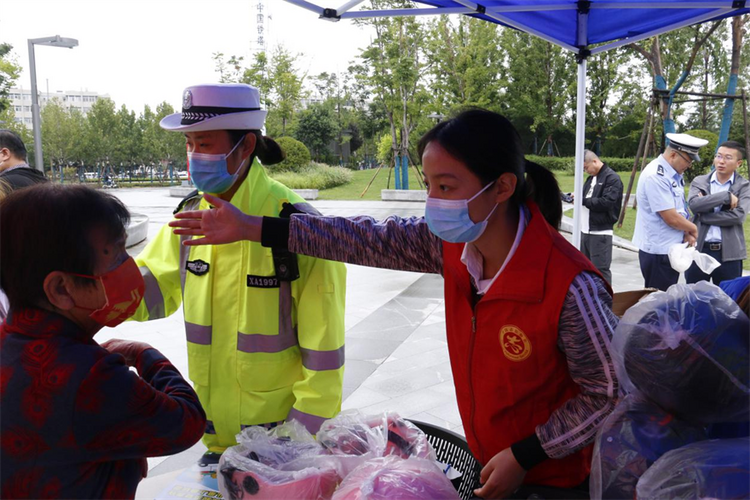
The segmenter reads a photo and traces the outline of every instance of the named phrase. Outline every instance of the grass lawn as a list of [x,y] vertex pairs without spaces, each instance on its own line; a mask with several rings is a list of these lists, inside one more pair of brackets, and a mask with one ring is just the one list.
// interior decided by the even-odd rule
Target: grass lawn
[[[353,171],[353,178],[352,182],[333,188],[319,191],[319,195],[318,199],[325,200],[381,200],[381,190],[386,188],[388,176],[388,169],[382,168],[377,174],[372,184],[365,195],[360,198],[360,196],[377,171],[377,169],[361,170]],[[409,185],[410,189],[423,189],[417,182],[416,173],[413,167],[409,169]],[[394,169],[391,173],[390,186],[390,190],[395,188]]]

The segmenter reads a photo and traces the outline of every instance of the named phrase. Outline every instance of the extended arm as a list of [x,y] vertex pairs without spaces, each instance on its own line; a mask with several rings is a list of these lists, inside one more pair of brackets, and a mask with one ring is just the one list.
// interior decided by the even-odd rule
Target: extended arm
[[314,257],[360,265],[408,271],[435,273],[442,273],[442,242],[429,229],[423,218],[413,217],[406,219],[395,216],[379,221],[367,216],[343,217],[326,217],[308,214],[295,214],[289,219],[250,216],[244,214],[230,204],[207,194],[204,198],[217,208],[210,210],[186,212],[175,215],[178,219],[169,223],[176,235],[192,235],[205,237],[185,241],[184,245],[223,244],[245,239],[259,242],[268,247],[287,248],[293,252]]

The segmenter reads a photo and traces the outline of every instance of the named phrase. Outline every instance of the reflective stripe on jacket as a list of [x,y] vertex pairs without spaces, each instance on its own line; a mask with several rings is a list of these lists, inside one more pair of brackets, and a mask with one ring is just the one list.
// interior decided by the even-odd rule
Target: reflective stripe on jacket
[[[175,312],[183,301],[188,353],[189,377],[193,382],[209,421],[203,443],[216,452],[235,443],[235,436],[244,426],[270,424],[293,417],[305,424],[311,432],[316,432],[320,424],[340,411],[344,365],[344,313],[346,272],[344,264],[296,255],[300,277],[292,282],[277,281],[271,249],[254,242],[242,241],[226,245],[185,247],[169,226],[165,226],[136,259],[146,282],[145,297],[134,318],[140,321],[165,317]],[[278,216],[284,203],[292,203],[306,211],[314,210],[291,190],[268,177],[263,167],[256,161],[231,202],[245,213],[260,216]],[[209,209],[205,199],[195,197],[182,210]]]

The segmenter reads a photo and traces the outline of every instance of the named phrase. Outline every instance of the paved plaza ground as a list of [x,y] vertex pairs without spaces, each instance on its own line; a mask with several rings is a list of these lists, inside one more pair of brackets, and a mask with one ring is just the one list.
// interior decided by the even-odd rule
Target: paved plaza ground
[[[441,276],[376,269],[347,264],[346,355],[343,409],[357,408],[368,414],[391,409],[406,417],[428,422],[464,434],[456,403],[445,337],[445,311]],[[146,323],[129,322],[113,329],[106,328],[96,336],[99,342],[116,337],[148,342],[163,353],[187,376],[187,357],[182,312],[178,312],[171,317]],[[180,199],[170,197],[168,187],[112,190],[134,212],[149,216],[149,239],[153,238],[161,227],[169,221]],[[395,214],[401,216],[424,215],[424,203],[414,202],[346,201],[320,201],[311,203],[324,214],[345,216],[367,214],[379,219]],[[138,494],[138,498],[147,498],[159,490],[159,477],[172,477],[174,471],[192,465],[206,449],[199,442],[193,448],[175,456],[149,459],[149,479],[143,482]],[[637,252],[616,246],[613,253],[612,273],[615,292],[643,288]],[[145,246],[145,241],[128,250],[135,256]]]

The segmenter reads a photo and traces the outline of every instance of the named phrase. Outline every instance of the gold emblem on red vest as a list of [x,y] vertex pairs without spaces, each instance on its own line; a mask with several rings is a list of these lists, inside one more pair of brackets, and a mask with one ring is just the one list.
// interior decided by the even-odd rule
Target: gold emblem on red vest
[[521,329],[513,325],[507,325],[501,328],[499,335],[499,340],[505,356],[512,361],[522,361],[530,356],[532,348],[531,343]]

